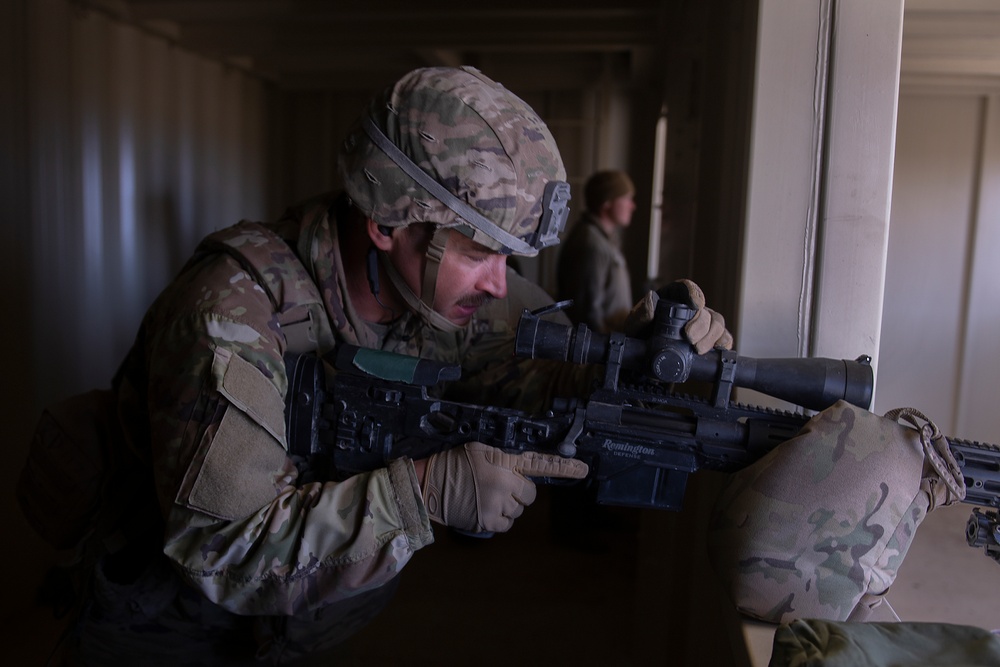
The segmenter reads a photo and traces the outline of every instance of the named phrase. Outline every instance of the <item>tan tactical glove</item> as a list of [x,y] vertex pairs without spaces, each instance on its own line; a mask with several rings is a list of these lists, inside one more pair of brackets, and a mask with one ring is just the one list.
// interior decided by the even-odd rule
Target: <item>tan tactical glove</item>
[[472,442],[432,456],[428,459],[422,492],[429,517],[438,523],[473,533],[503,532],[509,530],[513,522],[536,497],[535,484],[527,477],[547,477],[583,479],[588,471],[588,466],[581,461],[553,455],[535,453],[511,454],[478,442]]
[[[666,298],[696,308],[696,313],[685,326],[684,333],[699,355],[704,354],[714,348],[731,349],[733,344],[733,338],[730,332],[726,329],[724,317],[720,314],[705,306],[705,297],[699,286],[692,281],[685,279],[673,282],[660,290]],[[656,292],[649,291],[633,308],[626,321],[625,332],[631,335],[639,335],[642,329],[652,322],[656,305],[660,297]]]

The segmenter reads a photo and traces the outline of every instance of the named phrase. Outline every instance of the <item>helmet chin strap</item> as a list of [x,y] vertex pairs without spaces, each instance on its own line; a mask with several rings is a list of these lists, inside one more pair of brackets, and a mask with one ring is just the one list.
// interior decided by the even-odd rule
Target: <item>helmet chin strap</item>
[[437,228],[427,249],[421,296],[418,298],[389,260],[384,251],[379,251],[382,265],[385,269],[390,281],[410,308],[420,316],[430,327],[449,333],[457,333],[463,329],[433,309],[433,303],[440,266],[447,242],[448,228]]

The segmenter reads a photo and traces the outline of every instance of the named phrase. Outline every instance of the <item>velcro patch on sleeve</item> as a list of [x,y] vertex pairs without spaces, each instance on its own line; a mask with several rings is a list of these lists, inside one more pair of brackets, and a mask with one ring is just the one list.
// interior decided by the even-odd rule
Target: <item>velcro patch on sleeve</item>
[[[254,419],[281,443],[285,443],[284,401],[275,387],[254,365],[237,355],[230,353],[220,391],[230,402]],[[223,355],[220,350],[217,354],[217,364]]]
[[232,520],[247,517],[272,501],[277,496],[273,481],[275,474],[284,464],[285,452],[279,444],[246,414],[230,405],[208,449],[207,454],[194,482],[187,504],[210,515]]
[[284,402],[279,392],[267,377],[251,363],[226,349],[217,349],[215,356],[213,374],[216,378],[217,389],[230,403],[211,441],[200,446],[206,452],[199,468],[188,472],[195,475],[188,498],[177,498],[192,508],[225,519],[244,518],[271,502],[277,494],[273,481],[285,464]]

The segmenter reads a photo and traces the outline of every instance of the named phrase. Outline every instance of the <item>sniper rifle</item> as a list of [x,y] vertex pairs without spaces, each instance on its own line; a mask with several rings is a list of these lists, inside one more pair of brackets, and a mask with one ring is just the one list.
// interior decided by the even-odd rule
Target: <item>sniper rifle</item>
[[[585,399],[556,398],[546,413],[534,416],[517,410],[444,400],[431,393],[432,388],[460,378],[460,367],[342,344],[326,360],[336,371],[328,376],[319,357],[307,355],[286,358],[289,382],[286,421],[289,450],[309,479],[338,480],[386,466],[389,461],[405,456],[416,460],[474,440],[512,452],[535,451],[579,458],[589,465],[588,484],[598,504],[681,510],[688,476],[698,470],[733,472],[746,467],[800,431],[809,415],[734,402],[731,397],[733,387],[748,388],[817,412],[843,400],[868,410],[872,399],[873,373],[867,355],[852,361],[821,358],[756,359],[718,348],[699,356],[681,333],[695,311],[685,304],[659,298],[648,338],[634,338],[621,333],[597,334],[583,325],[571,327],[544,319],[552,310],[565,307],[564,303],[521,315],[514,351],[520,357],[604,366],[604,375]],[[1000,563],[1000,446],[948,437],[949,445],[965,476],[968,503],[977,505],[966,528],[967,542]],[[711,383],[710,399],[674,392],[675,385],[691,380]],[[564,480],[538,479],[539,483],[568,483]]]

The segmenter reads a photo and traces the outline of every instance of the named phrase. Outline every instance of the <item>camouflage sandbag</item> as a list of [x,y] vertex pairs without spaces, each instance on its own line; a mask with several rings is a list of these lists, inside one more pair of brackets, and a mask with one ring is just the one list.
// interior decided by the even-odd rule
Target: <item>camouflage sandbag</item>
[[717,500],[708,534],[708,551],[713,564],[735,606],[744,614],[769,622],[786,622],[801,618],[862,621],[869,617],[891,585],[919,525],[930,510],[964,499],[965,487],[962,475],[943,435],[921,413],[908,408],[891,411],[883,418],[842,401],[813,417],[795,437],[784,442],[756,463],[731,476]]
[[870,623],[842,622],[807,619],[780,625],[775,633],[769,667],[855,667],[861,665],[868,667],[949,667],[1000,666],[1000,636],[978,627],[943,623]]

